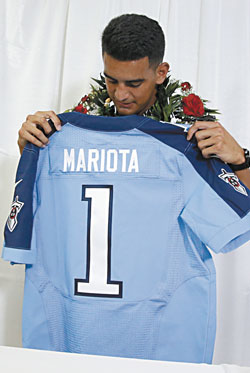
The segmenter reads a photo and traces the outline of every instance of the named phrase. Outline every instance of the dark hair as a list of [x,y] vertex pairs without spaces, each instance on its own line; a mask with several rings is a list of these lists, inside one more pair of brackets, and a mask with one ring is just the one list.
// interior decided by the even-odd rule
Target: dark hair
[[133,14],[125,14],[111,20],[104,30],[102,36],[102,55],[105,52],[117,60],[124,61],[137,60],[147,56],[149,59],[149,64],[152,65],[161,63],[163,59],[165,47],[165,40],[163,32],[158,22],[143,15]]

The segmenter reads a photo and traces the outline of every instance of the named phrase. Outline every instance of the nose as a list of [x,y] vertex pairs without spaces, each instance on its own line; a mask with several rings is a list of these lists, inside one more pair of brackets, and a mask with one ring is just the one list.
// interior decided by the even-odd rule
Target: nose
[[129,93],[127,87],[123,84],[118,84],[115,90],[114,95],[116,99],[117,100],[121,102],[122,102],[126,101],[129,97]]

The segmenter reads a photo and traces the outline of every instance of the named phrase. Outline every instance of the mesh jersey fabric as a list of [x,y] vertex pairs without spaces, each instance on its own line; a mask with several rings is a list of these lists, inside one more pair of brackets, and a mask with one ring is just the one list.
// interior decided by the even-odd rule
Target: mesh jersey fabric
[[24,150],[17,171],[15,192],[11,212],[6,224],[3,258],[12,262],[26,264],[26,273],[23,312],[23,347],[102,355],[200,363],[211,363],[213,353],[216,325],[215,269],[208,247],[217,253],[230,251],[250,239],[249,191],[232,172],[228,165],[215,158],[207,160],[202,157],[195,141],[186,141],[185,127],[155,121],[141,116],[109,117],[90,116],[78,113],[66,113],[58,115],[64,125],[62,129],[51,136],[49,145],[42,150],[28,143]]

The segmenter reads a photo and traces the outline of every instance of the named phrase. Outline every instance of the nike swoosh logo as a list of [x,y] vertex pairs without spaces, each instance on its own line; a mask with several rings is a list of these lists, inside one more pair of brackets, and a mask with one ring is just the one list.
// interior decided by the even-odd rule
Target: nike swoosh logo
[[15,189],[19,183],[23,181],[23,179],[20,179],[19,181],[15,183]]

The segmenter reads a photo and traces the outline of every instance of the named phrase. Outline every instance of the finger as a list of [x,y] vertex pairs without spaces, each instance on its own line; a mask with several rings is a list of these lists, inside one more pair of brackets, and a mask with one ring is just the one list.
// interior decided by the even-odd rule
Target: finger
[[224,142],[223,136],[219,135],[215,136],[213,136],[203,140],[197,142],[198,147],[201,149],[204,149],[213,146],[213,151],[218,155],[223,149],[225,143]]
[[219,122],[215,121],[196,121],[194,125],[200,128],[201,129],[209,128],[213,128],[222,127],[222,126]]
[[34,115],[28,115],[26,119],[26,121],[23,125],[25,126],[26,124],[30,126],[37,127],[35,126],[40,125],[43,129],[46,134],[49,134],[51,131],[51,127],[48,122],[46,119],[44,119],[46,118],[36,114]]
[[191,139],[195,133],[199,130],[209,129],[221,127],[220,123],[216,122],[211,122],[203,121],[205,122],[200,121],[196,121],[190,128],[188,131],[187,140],[191,140]]
[[[27,140],[27,134],[31,134],[33,136],[37,137],[42,143],[46,145],[49,141],[48,139],[42,131],[36,127],[33,123],[27,122],[25,122],[19,133],[21,137]],[[51,129],[50,130],[51,132]]]
[[218,150],[217,146],[213,145],[212,146],[206,147],[201,151],[204,158],[210,158],[212,156],[219,156],[218,154]]
[[23,135],[23,139],[25,138],[27,141],[41,148],[44,148],[46,145],[36,137],[31,134],[27,132],[26,132],[24,137]]
[[196,136],[197,141],[202,141],[200,140],[206,139],[210,137],[214,137],[221,136],[222,139],[223,135],[223,129],[221,128],[208,128],[210,129],[206,129],[198,130],[195,134],[195,138]]
[[59,131],[61,128],[61,122],[59,118],[55,113],[54,111],[39,111],[34,114],[36,114],[45,118],[46,119],[51,119],[54,124],[56,129]]
[[199,141],[198,142],[197,144],[199,148],[201,151],[207,148],[215,145],[215,140],[213,138],[209,137],[209,138]]

